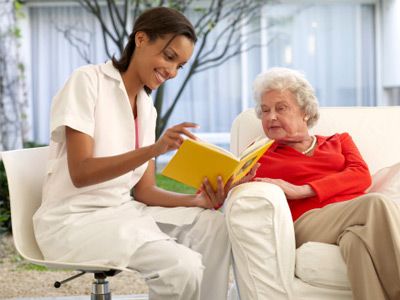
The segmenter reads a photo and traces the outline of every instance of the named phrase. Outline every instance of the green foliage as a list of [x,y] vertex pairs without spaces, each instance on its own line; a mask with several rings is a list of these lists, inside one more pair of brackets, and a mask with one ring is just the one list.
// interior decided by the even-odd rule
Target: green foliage
[[10,206],[7,181],[4,166],[2,161],[0,161],[0,233],[5,233],[3,232],[11,231],[11,225]]
[[22,271],[38,271],[43,272],[50,271],[46,266],[38,265],[30,263],[27,263],[25,260],[24,263],[18,264],[18,266],[17,268]]
[[33,264],[27,261],[21,256],[18,254],[17,253],[9,255],[9,261],[14,265],[16,266],[16,270],[21,271],[47,271],[51,270],[49,269],[45,266]]
[[11,33],[14,37],[18,39],[22,37],[21,30],[20,28],[17,27],[13,28],[13,29]]
[[183,184],[157,173],[156,178],[157,186],[158,186],[166,190],[182,193],[189,194],[193,194],[197,191],[195,189],[189,186]]
[[14,8],[16,15],[17,19],[20,19],[25,17],[25,15],[22,10],[23,6],[23,1],[15,0],[14,1]]

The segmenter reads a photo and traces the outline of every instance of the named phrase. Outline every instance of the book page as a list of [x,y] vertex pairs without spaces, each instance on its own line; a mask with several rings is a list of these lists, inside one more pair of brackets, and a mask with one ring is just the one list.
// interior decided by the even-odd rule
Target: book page
[[199,144],[203,145],[205,147],[215,150],[231,157],[237,159],[237,157],[229,151],[225,149],[214,144],[212,144],[208,142],[201,140],[190,140],[192,141]]
[[248,155],[253,152],[262,147],[271,140],[268,139],[270,138],[265,137],[252,143],[251,145],[241,152],[239,156],[239,160],[241,160]]
[[234,174],[234,182],[238,181],[246,175],[257,162],[260,158],[274,142],[273,140],[265,139],[265,138],[261,140],[256,142],[256,144],[250,146],[244,154],[245,154],[243,158],[241,159],[239,164],[236,168]]

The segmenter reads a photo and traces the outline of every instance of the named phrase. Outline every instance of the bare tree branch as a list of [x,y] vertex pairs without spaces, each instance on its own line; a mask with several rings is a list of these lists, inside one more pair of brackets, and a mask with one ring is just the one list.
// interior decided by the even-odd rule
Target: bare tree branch
[[120,44],[118,42],[118,38],[114,36],[112,32],[109,30],[101,13],[100,4],[99,6],[98,0],[94,0],[94,6],[92,5],[90,0],[77,0],[83,5],[87,5],[87,6],[90,10],[90,11],[96,18],[99,22],[103,32],[105,36],[107,36],[112,39],[112,40],[116,45]]
[[59,28],[61,27],[57,25],[55,25],[56,30],[62,34],[72,46],[74,48],[77,50],[81,58],[87,63],[91,63],[90,54],[89,56],[90,46],[90,42],[87,42],[87,39],[81,38],[80,39],[79,35],[74,35],[73,31],[74,31],[75,28],[69,27],[66,29]]
[[247,48],[243,49],[238,49],[230,54],[222,58],[224,59],[216,59],[214,64],[210,64],[207,66],[197,68],[195,73],[199,73],[209,69],[215,68],[223,64],[230,59],[242,53],[244,53],[250,51],[251,49],[258,48],[262,47],[264,45],[258,44],[257,45],[253,45]]
[[135,3],[133,11],[133,18],[135,21],[138,17],[140,13],[140,5],[141,1],[140,0],[136,0]]
[[123,30],[120,34],[120,31],[116,23],[116,21],[114,15],[116,14],[114,8],[114,7],[112,4],[113,0],[107,0],[106,3],[107,1],[108,10],[108,14],[110,17],[111,23],[113,27],[114,31],[116,35],[116,39],[119,41],[122,34],[123,36],[124,32]]
[[197,32],[201,32],[201,28],[203,27],[202,22],[207,18],[213,13],[213,9],[212,9],[214,5],[215,1],[216,0],[211,0],[210,3],[208,10],[208,11],[201,16],[194,25],[194,29],[195,28],[199,31]]

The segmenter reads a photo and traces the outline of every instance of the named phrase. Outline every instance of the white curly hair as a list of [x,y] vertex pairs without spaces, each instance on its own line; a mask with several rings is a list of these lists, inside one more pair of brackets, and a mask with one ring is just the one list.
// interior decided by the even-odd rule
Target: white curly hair
[[256,104],[255,109],[258,117],[261,118],[261,99],[264,94],[272,90],[282,91],[287,90],[293,93],[298,104],[308,118],[307,125],[310,128],[315,125],[319,118],[319,108],[318,101],[313,88],[301,72],[291,69],[279,67],[274,67],[257,76],[253,83],[253,94]]

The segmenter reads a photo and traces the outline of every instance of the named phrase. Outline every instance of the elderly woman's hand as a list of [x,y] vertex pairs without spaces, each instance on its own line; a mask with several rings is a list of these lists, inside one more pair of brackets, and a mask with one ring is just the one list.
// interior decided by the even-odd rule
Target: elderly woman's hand
[[288,182],[284,180],[279,179],[263,178],[255,178],[254,181],[265,182],[271,183],[276,185],[280,187],[282,189],[285,194],[287,199],[292,200],[301,199],[311,197],[316,195],[314,191],[311,187],[311,186],[307,184],[305,185],[295,185]]

